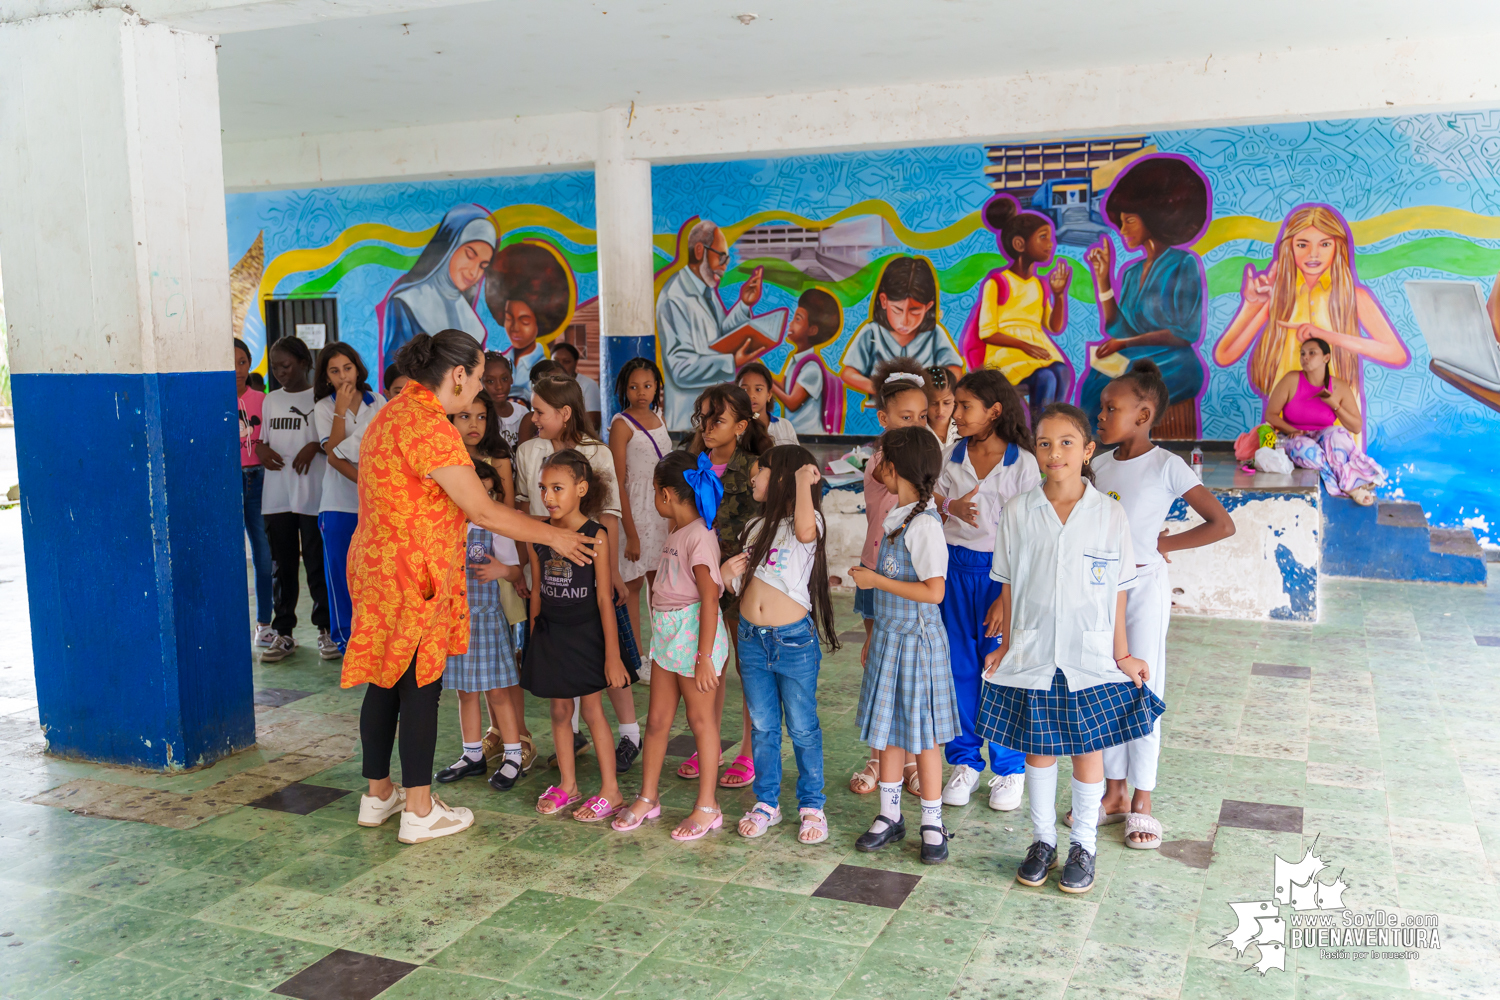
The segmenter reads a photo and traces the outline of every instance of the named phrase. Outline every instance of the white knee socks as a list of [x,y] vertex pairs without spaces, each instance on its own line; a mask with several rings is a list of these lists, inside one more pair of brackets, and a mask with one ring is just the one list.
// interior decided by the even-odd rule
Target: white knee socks
[[898,781],[893,783],[879,782],[880,815],[886,818],[894,823],[901,818],[901,804],[902,782]]
[[1072,790],[1072,829],[1071,842],[1080,846],[1091,855],[1097,854],[1097,831],[1100,805],[1104,794],[1105,784],[1103,780],[1090,784],[1080,782],[1076,777],[1071,780]]
[[1055,847],[1057,843],[1056,820],[1056,798],[1058,774],[1056,761],[1046,768],[1025,764],[1025,784],[1033,829],[1033,839],[1043,841]]

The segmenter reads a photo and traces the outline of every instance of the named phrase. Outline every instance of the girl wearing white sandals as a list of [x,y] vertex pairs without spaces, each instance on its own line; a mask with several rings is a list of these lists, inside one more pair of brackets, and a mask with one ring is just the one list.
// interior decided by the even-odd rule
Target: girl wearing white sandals
[[[1097,488],[1121,503],[1129,522],[1138,580],[1127,604],[1125,620],[1128,645],[1149,667],[1148,687],[1160,697],[1165,698],[1165,653],[1171,606],[1167,553],[1211,544],[1234,534],[1234,523],[1222,505],[1181,458],[1153,444],[1150,431],[1168,405],[1168,389],[1155,363],[1139,358],[1127,373],[1111,382],[1101,393],[1098,427],[1101,443],[1116,450],[1093,461]],[[1160,726],[1154,726],[1149,733],[1129,743],[1105,749],[1103,758],[1106,787],[1101,810],[1102,822],[1126,821],[1125,846],[1134,849],[1158,849],[1162,842],[1163,827],[1151,813],[1160,749]],[[1181,532],[1169,534],[1161,528],[1172,506],[1180,496],[1204,522]],[[1129,786],[1136,788],[1133,798],[1128,795]]]
[[[738,639],[742,682],[751,719],[755,804],[737,826],[742,837],[757,838],[781,821],[780,798],[782,775],[781,739],[783,715],[793,746],[798,772],[799,842],[810,846],[829,839],[824,790],[822,738],[816,694],[821,658],[819,630],[832,651],[838,648],[828,584],[819,468],[812,454],[796,444],[770,448],[752,467],[752,494],[764,513],[747,524],[744,549],[724,564],[724,576],[741,594]],[[747,583],[740,583],[748,566],[755,567]]]

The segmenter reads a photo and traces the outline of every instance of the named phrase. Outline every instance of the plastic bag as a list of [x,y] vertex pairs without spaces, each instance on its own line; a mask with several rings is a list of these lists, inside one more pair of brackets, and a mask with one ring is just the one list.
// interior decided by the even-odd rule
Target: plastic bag
[[1257,470],[1264,473],[1291,474],[1294,467],[1289,457],[1280,449],[1261,447],[1254,453],[1254,464]]

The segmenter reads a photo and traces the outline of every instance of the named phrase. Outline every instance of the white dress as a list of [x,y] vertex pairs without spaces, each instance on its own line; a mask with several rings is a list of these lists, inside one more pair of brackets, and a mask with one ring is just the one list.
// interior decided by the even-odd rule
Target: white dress
[[634,561],[626,559],[622,551],[620,558],[621,578],[626,582],[637,579],[656,568],[668,533],[666,521],[655,510],[653,477],[655,466],[673,447],[664,423],[651,431],[644,430],[625,414],[616,414],[615,422],[629,421],[633,433],[626,447],[626,485],[624,501],[629,504],[640,545],[641,559]]

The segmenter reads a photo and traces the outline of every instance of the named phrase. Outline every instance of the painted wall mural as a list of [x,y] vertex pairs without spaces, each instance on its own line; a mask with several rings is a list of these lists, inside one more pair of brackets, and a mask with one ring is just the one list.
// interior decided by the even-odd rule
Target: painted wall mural
[[[522,177],[373,185],[228,195],[227,210],[231,260],[238,261],[231,274],[233,323],[262,369],[266,335],[264,302],[274,298],[337,298],[340,339],[353,345],[376,374],[415,333],[455,328],[470,332],[490,349],[506,351],[516,365],[516,392],[526,394],[529,368],[561,337],[584,349],[598,337],[597,276],[593,175],[585,171]],[[599,352],[586,350],[579,371],[597,376]]]
[[895,353],[966,371],[986,364],[1003,370],[1033,406],[1061,398],[1095,411],[1100,389],[1141,356],[1159,363],[1172,395],[1159,436],[1227,440],[1263,422],[1267,401],[1282,380],[1297,380],[1302,345],[1314,337],[1330,344],[1330,371],[1354,391],[1364,418],[1360,443],[1390,474],[1382,493],[1419,501],[1437,525],[1472,526],[1484,540],[1500,535],[1500,289],[1500,111],[1179,131],[991,147],[960,145],[851,154],[660,166],[653,169],[659,350],[669,370],[668,421],[681,429],[690,417],[692,394],[756,356],[784,378],[782,411],[802,433],[874,434],[879,426],[866,402],[873,365]]

